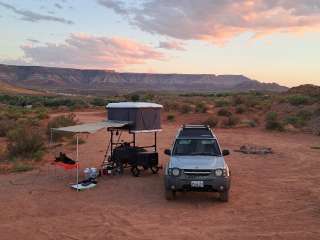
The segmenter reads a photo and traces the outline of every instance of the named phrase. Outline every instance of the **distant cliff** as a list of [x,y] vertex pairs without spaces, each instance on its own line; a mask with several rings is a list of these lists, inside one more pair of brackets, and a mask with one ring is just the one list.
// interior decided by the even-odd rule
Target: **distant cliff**
[[288,89],[275,83],[263,83],[253,80],[241,75],[225,75],[203,74],[167,74],[133,73],[124,73],[100,70],[82,70],[76,69],[58,68],[31,66],[20,66],[0,65],[0,81],[14,86],[45,90],[65,91],[76,90],[78,91],[85,90],[128,92],[144,90],[163,91],[182,91],[186,92],[205,91],[247,91],[251,90],[268,91],[273,91],[280,92]]

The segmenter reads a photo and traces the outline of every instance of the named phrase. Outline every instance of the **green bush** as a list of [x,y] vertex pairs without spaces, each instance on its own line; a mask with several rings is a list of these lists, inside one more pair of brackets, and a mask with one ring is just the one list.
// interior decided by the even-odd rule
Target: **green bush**
[[41,120],[49,118],[48,111],[46,108],[38,108],[37,110],[36,108],[35,114],[36,112],[36,117]]
[[92,104],[94,106],[106,106],[107,102],[105,99],[101,98],[95,98],[89,103]]
[[10,168],[10,172],[16,173],[29,171],[33,170],[33,166],[29,163],[21,162],[15,162],[11,169]]
[[257,126],[257,122],[254,120],[242,120],[241,123],[242,124],[246,126],[251,127],[253,128]]
[[136,102],[140,100],[140,95],[138,94],[134,94],[130,96],[130,100],[134,102]]
[[30,126],[26,125],[21,125],[9,131],[7,135],[8,139],[8,149],[9,159],[23,158],[26,159],[37,159],[37,160],[41,159],[45,149],[45,145],[42,133],[38,128],[34,128]]
[[4,118],[2,119],[0,119],[0,137],[6,137],[8,132],[15,127],[16,127],[16,121],[12,119]]
[[205,125],[207,125],[213,128],[214,126],[215,128],[218,124],[218,119],[214,117],[209,117],[209,118],[205,120],[202,124]]
[[311,98],[309,96],[303,95],[291,95],[293,96],[289,96],[287,99],[290,104],[296,106],[310,104],[311,102]]
[[144,95],[143,100],[146,101],[150,101],[154,100],[155,97],[154,94],[150,93],[148,93]]
[[307,121],[311,119],[313,114],[313,113],[307,110],[300,110],[297,114],[297,116],[303,120],[303,121]]
[[231,115],[229,116],[225,119],[222,122],[222,126],[225,127],[232,127],[238,124],[239,122],[239,118],[235,116]]
[[[51,136],[51,129],[54,128],[65,127],[74,125],[78,122],[75,119],[75,115],[73,114],[67,114],[69,115],[64,115],[58,116],[50,120],[47,127],[47,134],[50,138]],[[56,132],[56,130],[53,134],[53,141],[58,141],[62,139],[64,137],[69,137],[73,136],[73,134],[62,132]]]
[[226,107],[230,105],[230,102],[226,100],[216,100],[215,103],[215,107]]
[[245,112],[246,111],[246,107],[242,104],[237,106],[236,105],[235,111],[236,113],[241,114]]
[[197,103],[195,109],[196,112],[199,113],[206,113],[208,109],[206,105],[207,104],[205,104],[201,102],[199,103]]
[[167,116],[167,120],[171,122],[173,122],[175,119],[175,115],[171,114],[168,114]]
[[283,124],[280,122],[279,122],[277,113],[275,112],[268,112],[266,116],[266,129],[271,130],[275,130],[282,131],[283,129]]
[[192,107],[190,105],[184,104],[181,106],[180,105],[180,109],[179,109],[182,114],[186,114],[191,112],[192,111]]
[[289,116],[287,117],[286,117],[284,121],[286,124],[290,124],[296,127],[301,127],[305,125],[305,122],[300,118],[296,116]]
[[225,108],[222,108],[218,110],[217,114],[220,116],[227,116],[227,117],[232,115],[232,114],[229,110]]
[[296,127],[302,127],[306,125],[306,122],[310,120],[313,114],[310,112],[306,110],[301,110],[295,115],[287,116],[285,119],[285,123],[287,124],[291,124]]
[[242,104],[244,104],[244,97],[237,94],[237,95],[232,96],[232,105],[235,106]]
[[178,110],[179,106],[175,101],[167,101],[163,103],[164,109],[165,111],[170,112],[168,111],[173,111]]

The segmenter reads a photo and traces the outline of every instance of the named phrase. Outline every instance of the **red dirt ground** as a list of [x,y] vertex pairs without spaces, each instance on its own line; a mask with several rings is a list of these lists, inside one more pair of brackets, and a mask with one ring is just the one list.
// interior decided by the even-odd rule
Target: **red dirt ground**
[[[73,191],[67,185],[75,180],[74,175],[58,170],[54,175],[54,169],[49,163],[38,170],[25,173],[0,175],[0,240],[23,239],[23,240],[50,239],[210,239],[320,239],[320,151],[309,147],[320,144],[320,137],[297,133],[272,133],[257,129],[217,129],[216,133],[222,146],[231,150],[237,149],[244,144],[254,144],[272,147],[276,154],[264,156],[247,155],[232,151],[226,159],[232,171],[232,182],[230,200],[227,204],[219,202],[213,193],[180,193],[175,201],[169,202],[164,199],[163,176],[145,173],[139,178],[132,177],[129,172],[121,176],[105,176],[100,179],[96,188],[80,192]],[[81,167],[98,166],[102,159],[107,141],[107,136],[105,130],[82,138],[86,139],[86,143],[80,146],[80,155]],[[173,142],[179,123],[165,123],[158,139],[161,164],[165,164],[168,158],[162,153]],[[104,118],[104,113],[87,112],[76,114],[81,122],[90,122]],[[152,136],[144,135],[137,139],[142,144],[150,143]],[[49,154],[48,160],[52,161],[53,156]]]

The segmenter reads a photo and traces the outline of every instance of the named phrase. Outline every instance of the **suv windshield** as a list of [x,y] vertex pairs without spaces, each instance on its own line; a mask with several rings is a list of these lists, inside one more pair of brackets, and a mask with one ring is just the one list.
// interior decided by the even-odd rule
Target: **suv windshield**
[[220,156],[221,154],[219,147],[216,140],[214,139],[177,139],[174,147],[173,154],[174,155],[201,155],[216,156]]

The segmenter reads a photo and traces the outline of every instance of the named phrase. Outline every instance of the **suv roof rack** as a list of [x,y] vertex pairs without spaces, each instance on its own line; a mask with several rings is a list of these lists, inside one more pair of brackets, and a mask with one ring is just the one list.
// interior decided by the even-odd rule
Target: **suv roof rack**
[[197,125],[189,124],[185,124],[181,127],[184,128],[203,128],[208,129],[211,128],[207,125],[199,125],[201,124]]
[[187,124],[183,125],[179,132],[177,137],[180,138],[215,138],[215,137],[209,126],[205,125],[194,125]]

